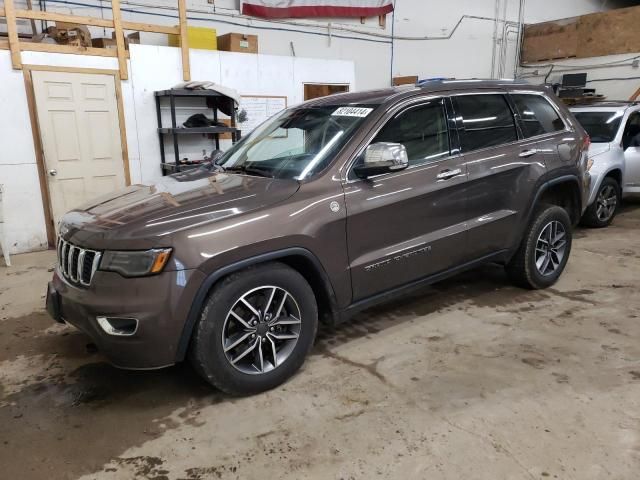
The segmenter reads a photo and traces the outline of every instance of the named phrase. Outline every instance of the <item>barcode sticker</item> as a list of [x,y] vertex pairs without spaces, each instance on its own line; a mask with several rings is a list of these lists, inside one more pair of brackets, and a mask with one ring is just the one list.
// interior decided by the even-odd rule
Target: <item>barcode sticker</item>
[[332,116],[340,116],[361,117],[365,117],[369,115],[373,108],[358,107],[341,107],[332,113]]

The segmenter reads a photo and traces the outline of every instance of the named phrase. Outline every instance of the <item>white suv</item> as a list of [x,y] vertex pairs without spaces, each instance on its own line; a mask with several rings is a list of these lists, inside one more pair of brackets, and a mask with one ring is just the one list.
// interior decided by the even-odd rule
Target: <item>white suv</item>
[[606,227],[612,222],[621,198],[633,194],[640,194],[640,103],[622,102],[601,102],[593,104],[572,107],[571,110],[590,136],[592,141],[589,153],[591,167],[590,172],[592,179],[587,209],[582,219],[583,224],[594,227]]

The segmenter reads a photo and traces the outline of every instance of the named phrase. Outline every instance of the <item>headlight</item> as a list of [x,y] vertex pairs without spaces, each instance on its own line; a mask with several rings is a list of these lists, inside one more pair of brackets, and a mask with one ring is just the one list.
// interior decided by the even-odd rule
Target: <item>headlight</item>
[[143,251],[105,251],[102,257],[100,265],[100,270],[111,271],[116,272],[126,277],[136,277],[156,274],[162,271],[170,257],[172,248],[165,248],[163,249],[154,249]]
[[587,168],[586,166],[587,171],[590,171],[594,163],[594,162],[593,158],[589,158],[587,162]]

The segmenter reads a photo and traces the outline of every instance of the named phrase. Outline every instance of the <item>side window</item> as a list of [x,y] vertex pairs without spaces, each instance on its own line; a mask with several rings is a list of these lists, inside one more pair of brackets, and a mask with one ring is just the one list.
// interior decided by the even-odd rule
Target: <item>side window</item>
[[629,116],[623,135],[623,147],[625,150],[630,147],[640,147],[640,112],[634,112]]
[[564,123],[547,99],[540,95],[522,94],[512,94],[511,96],[516,106],[522,122],[523,133],[526,138],[548,133],[564,130],[565,126]]
[[513,114],[504,96],[499,94],[487,94],[485,95],[465,95],[454,97],[457,116],[462,122],[461,140],[463,151],[471,151],[516,141],[518,138]]
[[385,142],[402,143],[407,150],[410,165],[415,165],[433,161],[449,155],[449,140],[446,117],[441,99],[427,103],[410,107],[402,111],[388,122],[370,143]]

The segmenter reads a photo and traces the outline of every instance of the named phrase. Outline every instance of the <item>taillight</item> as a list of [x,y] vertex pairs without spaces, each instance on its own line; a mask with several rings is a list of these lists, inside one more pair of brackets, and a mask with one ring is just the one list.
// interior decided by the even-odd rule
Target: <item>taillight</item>
[[591,144],[591,140],[589,135],[586,135],[583,142],[583,148],[585,151],[588,150]]

